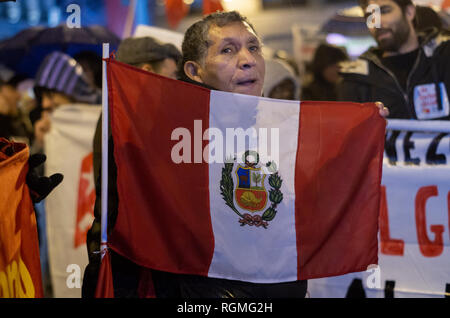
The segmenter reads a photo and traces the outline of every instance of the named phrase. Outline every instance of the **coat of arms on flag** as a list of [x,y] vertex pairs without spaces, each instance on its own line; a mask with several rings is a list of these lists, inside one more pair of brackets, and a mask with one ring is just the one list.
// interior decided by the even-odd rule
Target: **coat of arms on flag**
[[[246,225],[267,228],[269,224],[275,217],[277,212],[276,207],[282,201],[283,197],[281,190],[282,179],[277,172],[270,174],[268,178],[264,171],[260,165],[259,158],[259,154],[255,151],[246,151],[243,157],[244,166],[238,164],[234,170],[235,160],[227,160],[222,171],[222,176],[220,188],[222,196],[228,206],[240,217],[239,222],[242,226]],[[274,172],[274,162],[266,163],[266,167],[271,167],[269,171]],[[270,188],[269,195],[265,186],[267,178]],[[236,187],[234,187],[233,177],[232,179],[233,168],[236,179]],[[240,208],[251,213],[240,213]],[[239,207],[237,208],[233,200],[233,189],[234,191],[234,199]],[[268,208],[268,198],[272,202]],[[253,157],[254,161],[250,161],[248,157]]]

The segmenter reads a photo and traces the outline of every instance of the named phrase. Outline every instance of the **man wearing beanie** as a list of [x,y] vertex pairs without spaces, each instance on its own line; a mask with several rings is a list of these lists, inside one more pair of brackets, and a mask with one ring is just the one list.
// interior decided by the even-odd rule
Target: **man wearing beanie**
[[49,114],[57,108],[64,105],[76,103],[93,104],[101,104],[101,91],[89,84],[89,81],[84,72],[83,68],[71,57],[61,52],[53,52],[46,56],[39,68],[35,80],[35,84],[34,88],[35,94],[42,110],[41,118],[34,124],[35,138],[32,148],[32,152],[39,152],[43,146],[44,135],[50,130],[50,118]]
[[[162,43],[151,37],[139,37],[137,38],[126,38],[120,44],[116,53],[116,59],[120,62],[128,64],[146,71],[155,73],[176,80],[177,64],[181,57],[181,52],[172,44]],[[95,219],[87,235],[87,246],[89,258],[89,263],[84,271],[82,294],[83,298],[94,298],[101,258],[98,252],[100,248],[101,220],[101,148],[102,120],[100,116],[94,136],[94,150],[93,154],[94,176],[96,191],[96,198],[94,210]],[[158,281],[158,273],[140,267],[111,250],[111,263],[113,270],[114,293],[116,297],[122,298],[139,297],[145,297],[146,291],[140,291],[138,283],[143,275],[151,275],[156,285]],[[108,176],[109,180],[108,199],[108,232],[113,229],[117,216],[118,209],[117,176],[117,169],[113,154],[113,143],[110,135],[109,140],[109,167]],[[164,284],[169,284],[165,279]]]
[[[411,0],[360,0],[360,5],[369,20],[374,26],[368,29],[379,46],[370,48],[355,61],[342,64],[343,81],[339,88],[339,99],[343,101],[370,102],[381,101],[390,109],[390,118],[428,120],[429,119],[450,120],[448,95],[450,91],[450,37],[433,28],[429,29],[422,33],[418,33],[415,28],[417,24],[416,9]],[[377,19],[370,21],[372,13],[366,9],[371,5],[376,5],[380,8],[379,26],[374,23]]]

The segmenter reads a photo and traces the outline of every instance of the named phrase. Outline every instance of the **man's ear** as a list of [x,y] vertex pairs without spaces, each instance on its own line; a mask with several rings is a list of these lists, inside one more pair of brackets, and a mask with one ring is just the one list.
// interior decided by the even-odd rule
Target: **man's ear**
[[192,80],[201,83],[203,83],[203,81],[200,76],[199,73],[201,69],[201,67],[197,62],[191,61],[186,61],[184,65],[184,71],[187,76]]
[[150,64],[146,63],[142,65],[141,66],[140,68],[146,71],[150,72],[154,72],[154,70],[152,66]]
[[412,23],[413,23],[413,21],[416,16],[416,7],[413,5],[408,5],[405,10],[405,14],[408,20]]

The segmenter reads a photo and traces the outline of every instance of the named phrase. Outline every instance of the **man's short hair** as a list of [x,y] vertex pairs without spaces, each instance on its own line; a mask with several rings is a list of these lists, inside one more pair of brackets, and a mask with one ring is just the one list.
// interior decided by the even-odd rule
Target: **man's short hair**
[[206,56],[207,50],[210,44],[208,36],[211,26],[223,27],[232,23],[239,22],[244,23],[249,25],[255,34],[257,34],[255,29],[245,16],[242,16],[238,11],[233,11],[229,12],[218,12],[207,15],[201,20],[191,25],[185,33],[182,45],[182,58],[178,66],[178,77],[183,80],[187,80],[188,78],[184,71],[184,64],[188,61],[192,61],[199,62]]
[[163,61],[168,58],[174,60],[176,64],[178,63],[181,58],[181,53],[173,44],[167,43],[162,43],[151,37],[139,37],[135,38],[127,38],[122,41],[118,48],[116,55],[117,60],[119,61],[133,66],[140,67],[145,64],[150,64],[155,71],[157,72]]

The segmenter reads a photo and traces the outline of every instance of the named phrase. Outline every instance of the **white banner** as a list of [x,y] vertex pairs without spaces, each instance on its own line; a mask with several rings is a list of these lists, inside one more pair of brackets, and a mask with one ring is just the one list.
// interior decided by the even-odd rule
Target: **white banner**
[[430,128],[434,122],[401,121],[397,120],[395,125],[389,125],[390,128],[401,127],[405,129],[409,124],[410,130],[387,130],[382,183],[382,197],[380,209],[379,250],[379,267],[369,268],[366,272],[356,273],[336,277],[312,280],[308,282],[309,297],[346,297],[356,293],[365,293],[366,297],[442,297],[450,295],[450,133],[449,135],[450,122],[438,122],[436,126],[447,124],[447,128],[440,132]]
[[62,297],[66,298],[81,297],[81,287],[84,270],[88,262],[88,257],[86,245],[86,234],[92,224],[95,199],[95,189],[93,177],[93,138],[96,126],[101,110],[100,106],[76,104],[77,105],[65,105],[57,109],[52,115],[50,132],[45,136],[46,175],[60,173],[64,174],[64,180],[46,199],[46,210],[50,271],[54,297]]

